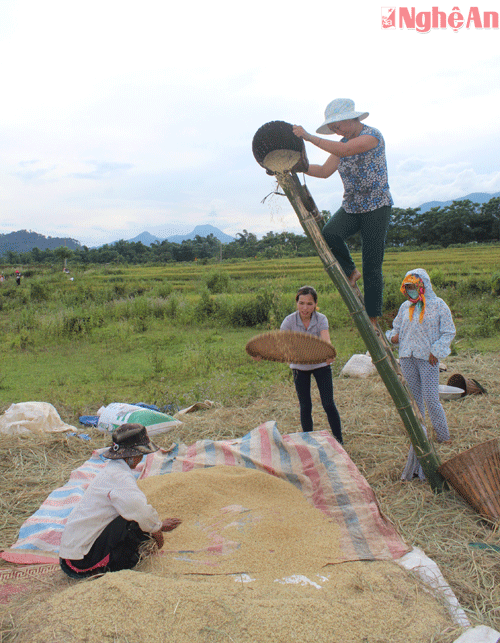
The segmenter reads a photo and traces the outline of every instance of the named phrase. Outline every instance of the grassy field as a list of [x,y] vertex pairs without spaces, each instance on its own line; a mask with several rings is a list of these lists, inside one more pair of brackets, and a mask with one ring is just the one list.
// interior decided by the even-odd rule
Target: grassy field
[[[23,267],[24,280],[18,288],[12,278],[0,285],[0,323],[1,341],[0,408],[6,408],[10,403],[31,400],[48,401],[55,405],[68,421],[75,422],[79,415],[92,414],[103,405],[115,401],[144,402],[149,404],[182,406],[205,397],[227,404],[238,400],[242,406],[259,396],[272,383],[290,378],[288,368],[273,363],[256,366],[243,350],[247,341],[258,332],[279,327],[282,319],[293,310],[296,289],[308,282],[319,291],[319,309],[329,317],[332,340],[339,354],[334,367],[336,375],[353,353],[365,352],[364,345],[341,299],[317,258],[252,261],[202,265],[198,263],[137,266],[71,267],[70,277],[57,267]],[[453,351],[495,351],[500,330],[500,299],[492,293],[492,276],[500,263],[500,245],[417,252],[387,252],[385,264],[385,307],[381,326],[387,329],[402,300],[399,287],[407,268],[424,267],[429,271],[436,291],[451,307],[458,329]]]
[[[281,433],[300,431],[298,405],[288,366],[266,362],[255,363],[245,352],[245,343],[254,335],[279,325],[283,317],[294,309],[295,290],[306,282],[318,288],[320,309],[329,317],[332,340],[339,354],[334,366],[335,395],[343,425],[345,448],[374,491],[383,512],[394,523],[408,544],[422,548],[439,566],[473,625],[486,624],[500,631],[500,581],[497,549],[500,545],[498,526],[486,522],[454,493],[433,494],[427,482],[401,483],[399,479],[410,445],[396,410],[378,375],[364,381],[336,377],[352,354],[366,351],[345,307],[317,259],[251,261],[210,265],[184,264],[141,266],[70,267],[70,276],[63,274],[60,266],[52,268],[23,267],[24,280],[18,288],[12,278],[0,285],[0,412],[13,403],[33,400],[53,403],[63,420],[77,427],[79,415],[95,415],[100,407],[112,402],[139,402],[180,408],[206,398],[214,401],[213,409],[186,415],[182,426],[157,438],[160,445],[167,447],[174,441],[189,444],[197,440],[240,437],[265,420],[276,420]],[[421,252],[387,252],[385,266],[385,308],[381,326],[388,327],[402,299],[398,289],[406,270],[422,266],[430,273],[437,293],[451,306],[458,332],[441,383],[454,371],[476,379],[486,386],[488,394],[444,404],[453,441],[451,445],[435,445],[441,459],[446,460],[476,444],[498,437],[500,406],[500,302],[494,276],[500,265],[500,245]],[[0,464],[1,548],[12,545],[22,523],[37,509],[49,493],[67,480],[71,471],[84,462],[92,449],[107,444],[110,438],[99,431],[80,427],[91,435],[91,443],[62,435],[2,438]],[[315,389],[313,395],[315,429],[329,429]],[[8,612],[0,628],[7,641],[16,642],[14,622]],[[453,641],[449,632],[434,643]]]

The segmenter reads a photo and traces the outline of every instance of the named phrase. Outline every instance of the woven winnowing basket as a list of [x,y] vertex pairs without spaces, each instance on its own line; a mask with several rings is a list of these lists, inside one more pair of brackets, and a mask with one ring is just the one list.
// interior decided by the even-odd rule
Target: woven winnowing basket
[[260,357],[269,361],[300,364],[318,364],[335,358],[336,352],[333,346],[317,337],[301,332],[283,330],[285,331],[273,331],[256,336],[247,343],[246,348],[247,353],[253,357]]
[[268,153],[278,150],[289,150],[296,151],[301,153],[301,160],[293,170],[299,172],[307,170],[308,165],[304,141],[293,133],[293,125],[283,121],[272,121],[261,126],[254,135],[252,143],[252,151],[257,162],[264,168],[263,162]]
[[489,520],[496,522],[500,520],[500,455],[498,438],[475,446],[443,463],[438,467],[438,471],[465,500],[479,513]]
[[476,395],[486,393],[484,387],[475,380],[471,379],[467,379],[461,374],[457,373],[450,376],[447,382],[447,385],[456,387],[462,389],[464,392],[462,397],[468,394]]

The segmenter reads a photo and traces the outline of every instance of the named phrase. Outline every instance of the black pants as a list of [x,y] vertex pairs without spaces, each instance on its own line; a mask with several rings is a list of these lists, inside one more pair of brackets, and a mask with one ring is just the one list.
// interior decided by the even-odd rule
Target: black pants
[[379,317],[382,313],[382,305],[383,283],[382,266],[384,255],[386,237],[391,217],[391,206],[383,206],[373,211],[358,214],[354,213],[346,213],[342,207],[336,212],[323,228],[322,234],[333,253],[348,278],[356,267],[353,261],[345,240],[359,231],[362,239],[362,262],[364,301],[367,314],[371,317]]
[[110,571],[118,571],[135,567],[140,557],[140,549],[141,545],[151,539],[151,534],[142,531],[136,521],[126,521],[123,517],[119,516],[104,529],[82,560],[68,560],[60,559],[60,566],[67,575],[73,578],[81,578]]
[[314,376],[320,394],[321,402],[327,416],[332,433],[336,440],[342,445],[343,442],[340,417],[334,401],[331,367],[327,366],[307,371],[297,369],[293,369],[294,381],[300,407],[300,415],[302,430],[308,432],[313,430],[311,388],[311,375]]

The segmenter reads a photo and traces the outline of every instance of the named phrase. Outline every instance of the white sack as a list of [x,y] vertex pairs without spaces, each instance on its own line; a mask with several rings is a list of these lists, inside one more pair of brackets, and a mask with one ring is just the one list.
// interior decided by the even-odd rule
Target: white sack
[[12,404],[0,418],[0,433],[9,434],[18,434],[34,432],[53,432],[76,431],[75,427],[67,424],[63,422],[54,406],[45,402],[37,402],[31,401],[23,403]]
[[468,630],[457,639],[454,643],[500,643],[500,632],[492,629],[487,626],[481,625]]
[[349,377],[366,378],[376,373],[376,368],[373,364],[370,354],[354,354],[344,366],[340,373],[340,377]]

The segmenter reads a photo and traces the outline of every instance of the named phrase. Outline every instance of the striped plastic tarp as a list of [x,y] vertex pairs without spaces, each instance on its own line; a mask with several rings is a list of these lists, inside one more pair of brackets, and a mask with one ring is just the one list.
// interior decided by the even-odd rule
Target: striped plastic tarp
[[[396,560],[410,550],[390,522],[381,514],[373,491],[340,444],[326,431],[281,435],[274,421],[261,425],[240,439],[218,441],[202,440],[191,445],[177,444],[167,451],[161,450],[145,457],[136,470],[137,477],[142,479],[150,476],[189,471],[193,469],[224,465],[252,468],[279,477],[295,485],[314,506],[336,521],[341,531],[340,555],[338,562],[354,560]],[[1,554],[4,560],[20,564],[57,563],[59,543],[66,519],[90,482],[107,462],[100,456],[104,449],[94,452],[88,461],[72,473],[68,482],[50,495],[37,512],[22,525],[17,542]]]

